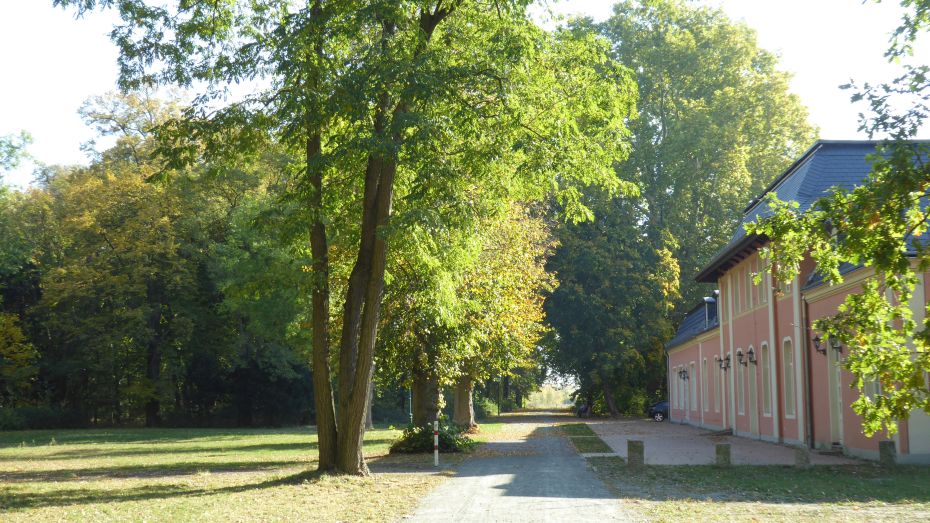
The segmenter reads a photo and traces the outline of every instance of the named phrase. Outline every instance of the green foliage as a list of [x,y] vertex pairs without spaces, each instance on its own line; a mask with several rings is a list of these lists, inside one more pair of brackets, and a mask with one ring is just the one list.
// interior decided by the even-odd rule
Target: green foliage
[[746,203],[797,157],[814,139],[816,132],[807,122],[807,112],[797,96],[789,92],[789,74],[777,69],[777,56],[758,47],[755,33],[742,23],[730,21],[722,11],[675,0],[650,0],[639,2],[624,1],[616,3],[613,17],[594,28],[611,41],[613,58],[636,71],[639,117],[631,123],[632,149],[629,160],[619,166],[618,175],[639,185],[645,202],[641,227],[656,245],[666,233],[674,236],[675,244],[669,248],[681,271],[680,297],[675,300],[677,311],[686,310],[712,290],[707,285],[694,282],[693,277],[729,238]]
[[[547,298],[545,304],[546,314],[557,335],[547,350],[547,363],[558,373],[578,377],[586,401],[591,402],[595,394],[611,402],[618,387],[634,387],[644,391],[660,388],[663,380],[664,343],[673,331],[668,315],[677,296],[678,267],[667,246],[656,248],[637,225],[642,212],[634,200],[591,197],[587,204],[596,211],[596,222],[563,226],[557,232],[561,242],[548,266],[561,283]],[[615,403],[609,410],[614,414],[620,414]]]
[[[390,453],[419,453],[432,452],[434,448],[434,439],[433,428],[429,426],[407,426],[400,438],[392,443],[390,449]],[[440,424],[438,436],[439,444],[439,452],[444,453],[450,453],[467,451],[474,447],[477,443],[466,435],[463,428],[452,424],[444,425]]]
[[28,157],[26,150],[27,146],[32,142],[32,138],[30,134],[25,131],[21,131],[19,135],[6,135],[0,136],[0,172],[14,169],[19,166],[22,160]]
[[29,342],[19,326],[19,319],[16,315],[5,313],[0,313],[0,408],[15,405],[15,399],[21,397],[30,390],[38,371],[37,362],[39,356],[34,346]]
[[[926,201],[930,194],[930,144],[910,141],[930,113],[927,103],[930,98],[930,86],[927,82],[927,66],[908,67],[905,75],[890,84],[866,86],[853,96],[853,101],[867,101],[872,114],[860,126],[872,136],[883,135],[890,138],[870,159],[873,168],[862,185],[850,191],[836,190],[802,213],[793,202],[768,201],[773,215],[747,227],[748,232],[772,238],[770,246],[762,252],[777,279],[788,281],[798,274],[800,263],[810,255],[827,282],[834,284],[842,283],[841,265],[863,266],[873,274],[856,293],[849,294],[834,316],[815,321],[813,329],[849,348],[842,365],[855,375],[853,386],[861,393],[851,407],[862,417],[863,431],[870,436],[883,429],[889,434],[897,432],[897,421],[906,419],[914,408],[930,412],[930,391],[926,378],[930,368],[930,328],[926,318],[922,326],[914,321],[911,306],[918,275],[930,269],[928,253],[928,213]],[[908,10],[900,29],[895,33],[887,55],[892,58],[907,54],[911,42],[926,27],[928,2],[903,1]],[[913,103],[902,113],[897,112],[895,95],[907,94]],[[866,386],[877,385],[878,393],[866,393]]]

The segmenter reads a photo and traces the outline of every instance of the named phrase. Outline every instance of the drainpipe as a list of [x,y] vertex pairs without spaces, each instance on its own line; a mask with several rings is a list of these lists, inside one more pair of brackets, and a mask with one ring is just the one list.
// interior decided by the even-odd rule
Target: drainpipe
[[805,391],[807,399],[807,410],[806,414],[807,422],[807,439],[808,447],[813,449],[815,446],[814,440],[813,413],[814,404],[812,394],[812,367],[810,359],[809,346],[809,338],[811,326],[809,322],[809,305],[803,293],[801,297],[803,306],[801,310],[802,315],[804,364],[806,368],[806,378]]

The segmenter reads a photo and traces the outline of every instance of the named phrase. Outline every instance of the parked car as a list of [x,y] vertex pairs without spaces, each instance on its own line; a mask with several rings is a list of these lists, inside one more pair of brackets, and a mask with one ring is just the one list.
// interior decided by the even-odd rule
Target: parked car
[[654,404],[648,408],[648,414],[650,418],[657,422],[661,422],[667,419],[669,411],[669,404],[667,400],[665,400]]

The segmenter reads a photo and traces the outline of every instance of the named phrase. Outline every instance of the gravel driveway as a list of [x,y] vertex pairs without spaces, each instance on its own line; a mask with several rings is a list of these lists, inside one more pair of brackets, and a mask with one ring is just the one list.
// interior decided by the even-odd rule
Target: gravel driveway
[[623,502],[612,495],[554,424],[576,421],[570,415],[550,414],[513,415],[505,417],[506,428],[458,467],[454,476],[424,498],[415,513],[405,520],[426,522],[453,521],[474,522],[599,521],[633,521],[643,519],[623,508]]

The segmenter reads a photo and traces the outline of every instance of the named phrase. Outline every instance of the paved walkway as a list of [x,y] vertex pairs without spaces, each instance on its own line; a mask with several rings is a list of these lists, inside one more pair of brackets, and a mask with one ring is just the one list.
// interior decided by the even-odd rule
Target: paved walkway
[[622,503],[609,492],[554,424],[576,421],[570,415],[550,414],[518,414],[505,417],[506,427],[472,457],[457,468],[455,476],[425,497],[416,512],[408,520],[422,522],[514,522],[629,521],[641,519],[623,508]]
[[[644,440],[646,464],[661,465],[690,465],[713,464],[715,460],[715,443],[731,443],[731,460],[734,465],[794,465],[795,451],[793,447],[743,437],[723,436],[714,436],[711,431],[690,426],[665,422],[658,423],[650,420],[629,420],[594,419],[586,420],[594,431],[619,455],[626,458],[627,439]],[[854,464],[858,461],[848,458],[811,452],[811,463],[817,465],[835,465]]]

